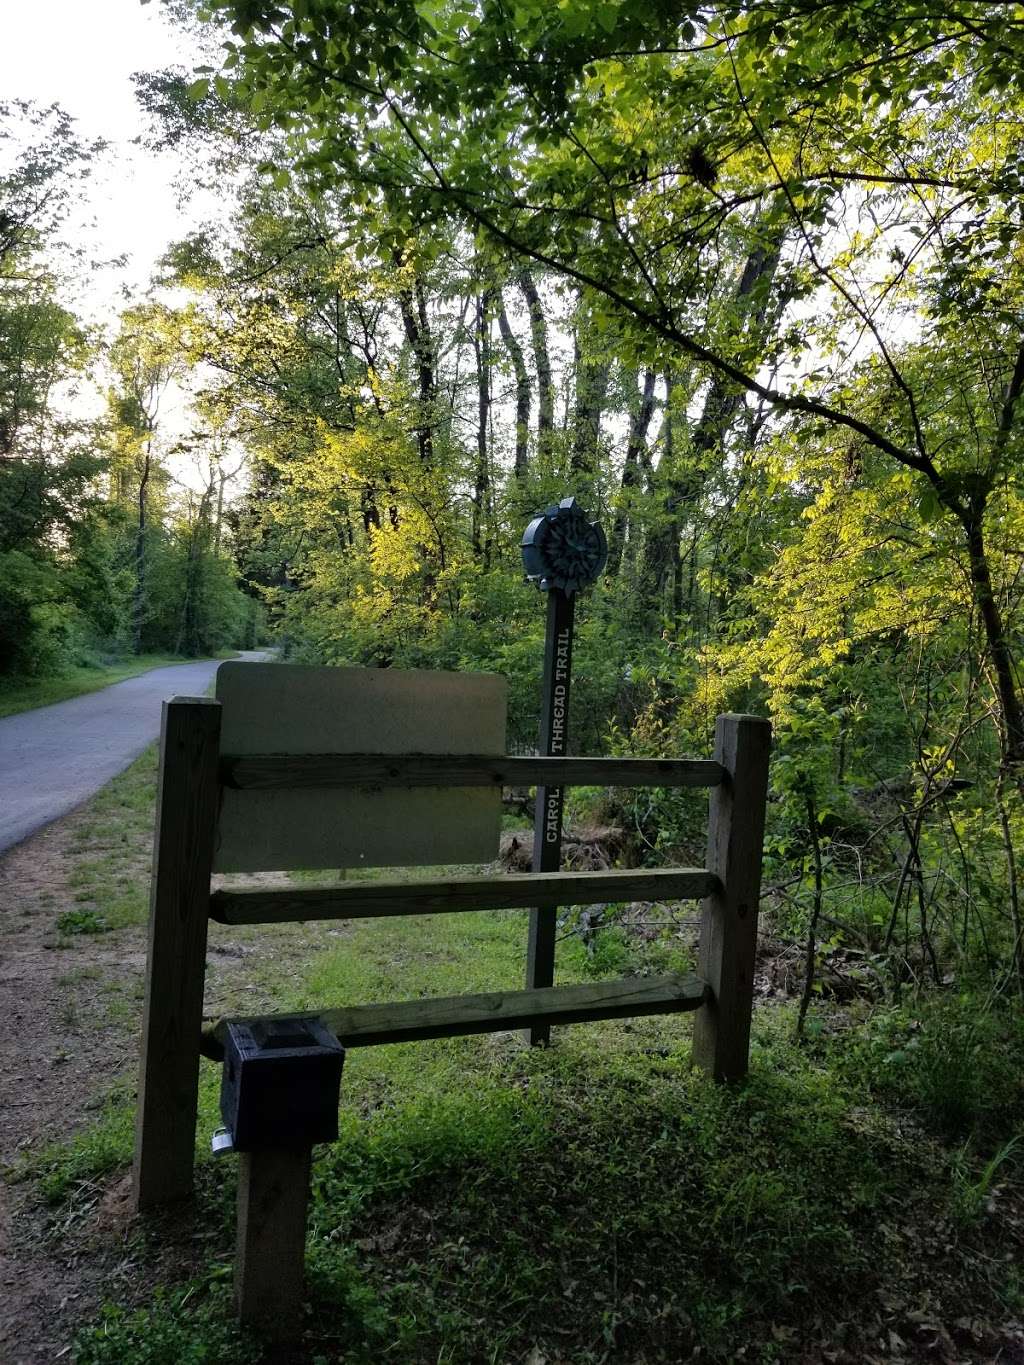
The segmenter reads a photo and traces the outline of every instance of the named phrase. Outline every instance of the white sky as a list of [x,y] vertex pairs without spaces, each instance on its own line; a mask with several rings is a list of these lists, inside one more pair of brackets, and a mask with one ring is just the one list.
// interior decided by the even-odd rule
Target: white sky
[[43,104],[58,103],[76,119],[79,133],[85,140],[103,136],[112,146],[94,171],[83,216],[96,222],[84,231],[91,253],[102,259],[128,254],[127,268],[104,270],[93,280],[86,298],[74,301],[92,317],[106,320],[122,305],[122,286],[137,294],[145,288],[159,255],[195,221],[195,213],[179,207],[173,183],[178,167],[175,158],[131,146],[144,127],[130,78],[135,71],[194,64],[185,40],[165,23],[157,0],[144,6],[137,0],[0,0],[0,97],[29,99]]
[[[102,137],[111,144],[87,184],[85,203],[69,225],[94,260],[127,255],[125,267],[109,267],[85,276],[68,302],[83,318],[112,326],[121,307],[143,295],[159,258],[169,245],[206,217],[216,216],[218,206],[202,196],[190,204],[181,204],[175,182],[183,169],[173,153],[157,154],[132,144],[145,127],[130,78],[133,72],[157,70],[172,65],[194,66],[199,58],[187,38],[166,24],[159,0],[144,5],[138,0],[0,0],[0,98],[25,98],[45,105],[56,102],[75,118],[83,139]],[[180,393],[169,394],[165,409],[165,430],[187,426],[187,397]],[[89,397],[81,393],[74,406],[100,410],[103,401],[96,391]]]
[[[183,168],[174,154],[156,154],[132,143],[146,129],[130,77],[134,72],[197,64],[188,39],[165,23],[158,0],[144,6],[135,0],[0,0],[0,99],[28,99],[45,106],[55,102],[74,117],[82,140],[105,139],[110,145],[85,184],[83,203],[72,213],[66,228],[94,260],[106,260],[125,255],[126,265],[85,273],[73,282],[68,304],[85,320],[104,324],[112,334],[120,309],[144,295],[158,260],[171,243],[212,212],[208,199],[181,205],[175,181]],[[187,396],[174,391],[166,394],[162,426],[169,441],[188,426]],[[71,409],[81,416],[96,415],[103,409],[102,391],[86,386],[71,399]],[[193,486],[205,481],[199,473],[174,460],[176,477]]]

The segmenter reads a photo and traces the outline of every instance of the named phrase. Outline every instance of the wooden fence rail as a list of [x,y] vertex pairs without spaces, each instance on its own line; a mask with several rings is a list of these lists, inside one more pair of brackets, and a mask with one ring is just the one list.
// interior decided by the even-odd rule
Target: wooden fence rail
[[[669,975],[520,991],[471,994],[349,1007],[327,1007],[309,1016],[324,1022],[346,1048],[360,1047],[520,1029],[537,1020],[557,1025],[693,1011],[710,1001],[710,989],[696,975]],[[203,1033],[203,1055],[220,1061],[227,1021],[220,1021]],[[270,1015],[263,1020],[290,1019],[296,1016]]]
[[569,905],[585,905],[632,900],[665,900],[698,899],[721,890],[717,877],[703,869],[676,868],[523,874],[470,877],[448,880],[357,882],[327,887],[216,891],[210,898],[210,917],[219,923],[238,925],[339,918],[364,918]]
[[[328,746],[367,734],[379,714],[382,749],[414,741],[425,718],[434,748],[451,732],[467,748],[489,744],[504,725],[504,695],[494,678],[378,673],[364,683],[358,671],[226,665],[224,738],[220,701],[178,697],[164,704],[134,1172],[134,1203],[141,1211],[187,1196],[192,1188],[200,1053],[219,1058],[227,1020],[204,1032],[203,1003],[208,920],[234,925],[322,919],[530,908],[535,917],[565,905],[642,900],[702,899],[699,973],[569,986],[530,982],[525,990],[447,998],[324,1008],[315,1014],[346,1048],[519,1028],[544,1038],[552,1025],[694,1010],[694,1062],[720,1081],[740,1079],[747,1071],[770,735],[769,722],[746,715],[719,716],[713,760],[506,757],[475,753],[343,753]],[[711,788],[706,867],[525,874],[211,891],[212,869],[275,867],[279,849],[297,849],[318,860],[297,865],[332,867],[334,830],[344,841],[349,867],[403,850],[405,829],[416,835],[405,862],[426,863],[439,846],[474,851],[462,861],[478,861],[489,831],[496,844],[502,785],[561,787],[579,785]],[[254,1153],[245,1157],[240,1226],[238,1301],[242,1317],[257,1317],[268,1300],[266,1285],[288,1285],[285,1307],[295,1307],[301,1290],[301,1224],[309,1172],[308,1149],[302,1159]],[[276,1279],[265,1239],[272,1236],[282,1168],[288,1179],[289,1264]],[[383,828],[370,813],[403,811],[401,790],[429,829]],[[314,833],[277,821],[275,802],[291,821],[315,821]],[[485,789],[479,796],[457,796],[460,787]],[[251,829],[245,802],[255,802]],[[230,826],[229,853],[220,835]]]
[[294,755],[257,754],[244,756],[225,755],[221,762],[221,782],[230,789],[259,791],[309,788],[394,787],[611,786],[714,787],[725,777],[722,765],[712,760],[522,757],[475,755],[424,755],[326,754]]

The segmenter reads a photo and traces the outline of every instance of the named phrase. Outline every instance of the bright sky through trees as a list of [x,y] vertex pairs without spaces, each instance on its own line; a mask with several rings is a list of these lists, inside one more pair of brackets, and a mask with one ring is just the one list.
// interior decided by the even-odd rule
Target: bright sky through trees
[[146,287],[155,263],[170,241],[181,235],[192,218],[179,204],[173,181],[179,169],[172,155],[156,155],[132,144],[144,127],[131,80],[131,73],[190,62],[187,39],[169,29],[158,6],[142,6],[138,0],[50,0],[30,5],[2,0],[3,40],[0,44],[0,98],[32,100],[42,105],[58,103],[74,117],[83,138],[103,137],[110,143],[109,152],[94,169],[91,190],[72,223],[91,259],[127,258],[124,266],[91,273],[80,307],[107,322],[123,303],[122,287],[134,295]]
[[[65,239],[85,253],[77,273],[71,269],[71,253],[60,249],[58,265],[64,280],[63,294],[79,316],[113,330],[123,309],[147,291],[161,255],[203,217],[218,212],[201,193],[182,203],[190,188],[186,170],[172,152],[156,153],[135,143],[146,127],[131,78],[133,73],[196,64],[187,35],[170,28],[159,5],[142,5],[139,0],[50,0],[25,7],[12,0],[2,0],[4,42],[0,46],[0,98],[32,101],[42,107],[57,103],[73,117],[83,140],[102,138],[108,144],[70,212]],[[185,431],[190,422],[185,395],[172,383],[162,405],[163,427],[168,433]],[[100,388],[88,384],[62,399],[76,416],[99,416],[105,403]],[[171,459],[174,476],[189,486],[203,481],[188,459]]]

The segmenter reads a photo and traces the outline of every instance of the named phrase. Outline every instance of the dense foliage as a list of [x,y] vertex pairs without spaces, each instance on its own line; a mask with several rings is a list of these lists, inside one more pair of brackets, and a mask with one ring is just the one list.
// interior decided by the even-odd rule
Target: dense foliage
[[[581,605],[572,737],[578,750],[670,753],[703,751],[718,710],[768,711],[777,726],[767,899],[785,936],[805,938],[809,982],[826,957],[866,989],[899,992],[907,981],[1023,980],[1018,870],[1024,779],[1024,709],[1020,683],[1024,315],[1021,172],[1024,25],[1015,9],[973,0],[948,13],[912,0],[833,7],[793,0],[747,5],[490,4],[208,0],[169,8],[224,53],[221,67],[149,74],[138,83],[155,147],[183,149],[227,205],[221,219],[170,249],[157,293],[133,303],[101,348],[61,303],[59,208],[99,150],[82,146],[58,111],[5,110],[6,122],[40,120],[4,178],[0,392],[3,669],[30,672],[92,643],[203,652],[251,634],[257,598],[292,658],[331,662],[498,670],[511,680],[511,743],[533,742],[543,611],[520,577],[518,538],[535,509],[572,490],[609,531],[608,573]],[[701,822],[684,798],[591,809],[630,831],[641,858],[691,843]],[[101,363],[107,415],[88,424],[65,417],[57,391]],[[192,432],[173,449],[160,400],[187,392]],[[175,482],[182,458],[206,471],[191,491]]]
[[[59,110],[14,103],[0,106],[0,679],[47,675],[112,652],[165,650],[189,654],[208,653],[241,638],[252,615],[221,542],[216,459],[210,458],[210,488],[197,498],[174,488],[157,425],[157,404],[171,374],[171,350],[161,340],[159,311],[145,305],[126,313],[119,338],[111,345],[79,321],[65,303],[68,276],[78,265],[76,249],[64,236],[66,214],[103,148],[78,139],[71,120]],[[84,418],[81,390],[98,381],[110,390],[106,419]]]
[[[194,294],[183,324],[211,413],[252,456],[252,481],[237,527],[243,561],[298,656],[332,661],[499,669],[513,684],[513,741],[530,742],[542,612],[517,579],[517,537],[534,508],[570,489],[605,520],[611,544],[608,575],[584,605],[573,738],[580,749],[673,752],[700,750],[718,709],[768,709],[776,724],[775,798],[768,877],[786,933],[809,933],[808,964],[839,952],[858,955],[857,978],[958,980],[977,969],[1022,972],[1016,849],[1022,827],[1024,724],[1019,672],[1024,338],[1021,171],[1024,22],[1006,6],[971,2],[947,13],[919,3],[701,5],[360,3],[206,0],[194,13],[223,39],[223,67],[156,81],[147,95],[166,140],[192,140],[242,185],[235,221],[180,245],[173,277]],[[694,820],[677,799],[613,812],[653,851],[687,839]]]

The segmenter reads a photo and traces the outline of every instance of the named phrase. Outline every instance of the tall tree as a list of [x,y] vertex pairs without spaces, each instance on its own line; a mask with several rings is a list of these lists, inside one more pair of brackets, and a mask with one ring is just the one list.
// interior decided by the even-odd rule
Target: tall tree
[[630,516],[637,491],[641,487],[643,456],[647,448],[648,433],[655,410],[657,375],[653,368],[648,367],[644,372],[642,389],[635,395],[631,406],[629,432],[621,476],[619,496],[609,542],[607,572],[612,576],[617,575],[621,566],[626,539],[630,524]]
[[166,485],[167,476],[157,444],[160,404],[182,364],[167,309],[150,303],[128,311],[122,316],[120,333],[109,354],[115,380],[108,394],[113,436],[111,475],[117,500],[134,504],[133,566],[134,574],[130,625],[132,646],[136,653],[143,652],[145,624],[150,614],[149,587],[149,557],[154,503]]
[[[103,543],[102,510],[93,485],[101,465],[89,425],[64,411],[65,394],[81,377],[93,353],[92,339],[64,303],[65,285],[57,263],[71,254],[61,235],[65,217],[101,146],[79,141],[70,117],[55,106],[43,109],[26,102],[0,101],[0,673],[31,672],[59,666],[73,631],[108,628],[109,566]],[[78,571],[68,561],[72,544],[83,550]]]
[[[392,205],[399,231],[455,214],[481,235],[590,290],[620,329],[702,367],[770,404],[778,416],[845,429],[906,471],[956,527],[985,644],[1005,762],[1024,787],[1024,711],[991,557],[992,494],[1011,468],[1020,424],[1024,339],[1019,311],[1003,305],[1018,287],[1021,101],[1015,73],[1024,65],[1024,19],[1004,6],[976,0],[938,14],[910,0],[829,9],[794,0],[770,7],[715,4],[688,12],[665,6],[465,9],[365,4],[336,31],[332,6],[286,18],[276,6],[216,0],[208,8],[236,24],[230,53],[238,95],[260,94],[265,122],[292,120],[298,164],[340,186],[354,205]],[[761,239],[774,221],[799,242],[776,287],[792,299],[816,297],[811,317],[785,333],[787,350],[827,356],[811,382],[777,383],[722,326],[722,260],[743,252],[744,237]],[[937,350],[966,328],[987,327],[989,406],[982,457],[965,459],[942,445],[935,419],[902,366],[894,327],[909,308]],[[887,398],[870,409],[850,355],[870,350]],[[855,213],[873,226],[859,235],[839,230]],[[1007,277],[1008,296],[993,289],[993,260]]]
[[552,438],[555,429],[554,412],[554,390],[552,366],[549,352],[547,322],[541,298],[532,273],[527,266],[521,266],[516,279],[528,307],[534,363],[537,379],[538,402],[537,441],[538,458],[545,468],[550,458]]
[[[744,403],[744,391],[715,372],[707,384],[700,416],[685,442],[676,442],[670,400],[666,425],[667,437],[652,489],[657,504],[646,543],[641,577],[644,597],[649,605],[657,609],[670,579],[674,575],[673,618],[678,629],[682,603],[680,543],[687,516],[692,514],[711,470],[725,463],[725,440]],[[764,351],[767,341],[764,324],[768,301],[772,298],[771,287],[780,259],[780,245],[778,239],[753,244],[740,271],[732,301],[732,323],[736,344],[744,346],[753,359]],[[666,381],[671,391],[671,375]]]
[[485,291],[477,296],[475,303],[474,348],[477,382],[477,452],[473,501],[471,538],[474,553],[486,567],[490,559],[491,482],[490,471],[490,422],[492,401],[491,319],[492,293]]
[[522,348],[509,321],[503,295],[499,295],[500,303],[498,314],[499,329],[513,368],[516,398],[514,472],[517,481],[521,481],[527,476],[529,457],[530,418],[532,399],[530,378]]
[[593,476],[597,471],[601,419],[604,411],[611,369],[611,350],[593,327],[593,321],[582,298],[577,308],[574,329],[575,398],[572,420],[572,440],[569,468],[572,475],[581,474]]

